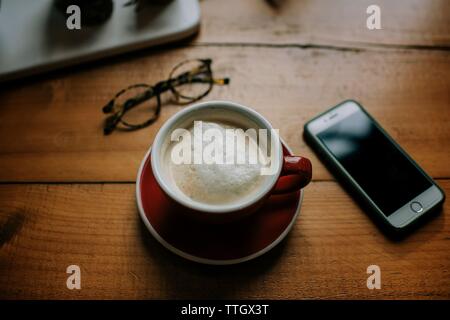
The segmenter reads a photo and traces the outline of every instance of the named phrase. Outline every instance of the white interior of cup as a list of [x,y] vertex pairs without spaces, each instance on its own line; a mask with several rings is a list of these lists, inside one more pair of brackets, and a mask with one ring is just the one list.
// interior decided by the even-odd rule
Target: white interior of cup
[[274,137],[275,142],[272,146],[273,150],[272,165],[275,169],[276,174],[265,176],[262,184],[258,190],[249,197],[244,197],[240,200],[229,204],[209,204],[196,201],[184,194],[176,185],[167,170],[167,166],[163,166],[164,156],[169,144],[171,132],[178,128],[187,128],[192,125],[194,121],[198,120],[207,121],[232,122],[245,128],[251,127],[257,129],[266,129],[269,136],[268,142],[273,136],[272,127],[268,121],[254,110],[235,103],[223,101],[211,101],[193,105],[184,109],[173,116],[162,126],[158,133],[152,146],[151,159],[152,169],[156,179],[163,190],[173,199],[181,204],[194,210],[215,213],[223,213],[230,212],[246,208],[257,202],[262,198],[273,188],[280,174],[282,165],[282,147],[278,136]]

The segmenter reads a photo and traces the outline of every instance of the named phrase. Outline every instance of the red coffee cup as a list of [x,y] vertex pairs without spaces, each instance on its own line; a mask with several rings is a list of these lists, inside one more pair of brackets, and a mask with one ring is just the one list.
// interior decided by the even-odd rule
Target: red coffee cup
[[[155,138],[151,152],[151,167],[157,183],[174,205],[178,206],[180,213],[187,214],[201,221],[217,223],[233,221],[255,212],[270,195],[297,191],[304,187],[311,181],[312,173],[311,162],[306,158],[299,156],[283,156],[283,147],[277,132],[263,116],[249,108],[229,101],[211,101],[193,105],[184,109],[173,116],[162,126]],[[267,141],[270,141],[270,170],[266,170],[263,182],[254,193],[239,200],[231,203],[221,204],[213,204],[196,201],[182,193],[171,178],[167,168],[167,160],[163,155],[167,152],[168,140],[176,129],[183,128],[198,120],[205,121],[217,121],[241,123],[247,127],[250,122],[254,128],[265,129],[268,135]]]

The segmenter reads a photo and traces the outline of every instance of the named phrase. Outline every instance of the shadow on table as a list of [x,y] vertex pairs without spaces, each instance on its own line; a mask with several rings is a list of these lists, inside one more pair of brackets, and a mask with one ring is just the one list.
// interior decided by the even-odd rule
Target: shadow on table
[[141,221],[139,221],[141,238],[148,252],[152,256],[152,260],[155,264],[151,267],[157,267],[161,278],[160,281],[164,284],[165,290],[164,289],[165,296],[160,298],[169,299],[220,299],[242,297],[237,293],[242,289],[248,292],[248,288],[252,286],[255,281],[259,280],[277,264],[289,239],[289,235],[279,244],[270,251],[253,260],[236,265],[224,266],[205,265],[187,260],[176,255],[165,248],[152,236]]

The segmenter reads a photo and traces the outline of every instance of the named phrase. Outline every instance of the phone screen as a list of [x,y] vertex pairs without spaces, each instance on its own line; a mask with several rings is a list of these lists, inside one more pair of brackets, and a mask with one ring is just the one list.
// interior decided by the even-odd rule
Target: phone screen
[[317,135],[321,141],[385,215],[389,216],[412,199],[432,186],[431,182],[417,169],[401,151],[397,149],[383,133],[363,111],[357,111]]

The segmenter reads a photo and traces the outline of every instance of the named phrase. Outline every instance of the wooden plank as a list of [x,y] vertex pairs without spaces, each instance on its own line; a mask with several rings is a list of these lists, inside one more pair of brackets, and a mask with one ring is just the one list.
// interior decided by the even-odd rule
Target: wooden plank
[[[145,298],[355,298],[421,299],[450,298],[450,253],[448,249],[450,226],[449,212],[450,206],[447,200],[442,214],[399,243],[394,242],[383,236],[370,220],[343,190],[334,182],[313,182],[306,190],[302,212],[287,240],[272,252],[252,262],[230,267],[210,267],[188,262],[167,251],[153,239],[140,221],[135,204],[134,184],[46,185],[35,184],[0,185],[0,299],[39,298],[65,299],[80,298],[112,299]],[[373,263],[381,267],[382,290],[368,290],[366,286],[366,268]],[[73,263],[81,267],[81,290],[67,290],[66,285],[66,268]],[[440,180],[440,184],[449,195],[450,180]]]
[[[445,0],[414,0],[402,1],[380,0],[375,1],[367,0],[354,1],[350,0],[339,0],[335,1],[323,0],[288,0],[271,1],[280,5],[271,7],[267,1],[255,0],[230,0],[226,1],[216,0],[201,1],[202,15],[202,27],[198,41],[212,43],[236,42],[249,43],[267,43],[328,44],[342,46],[381,45],[428,46],[450,46],[450,3]],[[368,15],[365,10],[372,4],[380,5],[382,30],[369,30],[366,25]]]
[[347,98],[359,100],[408,152],[434,177],[450,177],[449,159],[450,149],[449,107],[450,103],[450,55],[444,52],[403,51],[389,50],[385,51],[371,50],[360,52],[317,49],[226,47],[193,47],[164,51],[153,51],[114,60],[107,65],[87,66],[77,70],[69,70],[49,78],[37,78],[22,85],[8,86],[0,92],[0,169],[0,181],[134,181],[139,164],[159,128],[169,117],[183,108],[170,102],[165,104],[160,119],[151,127],[134,132],[115,132],[108,137],[102,134],[103,115],[100,109],[115,92],[130,84],[144,82],[153,83],[164,78],[175,63],[190,57],[213,57],[213,68],[217,76],[231,76],[231,85],[222,87],[215,87],[206,100],[219,99],[235,101],[250,106],[268,118],[275,128],[280,128],[281,135],[296,153],[310,157],[314,163],[314,179],[331,179],[330,175],[302,139],[303,124],[310,118]]

